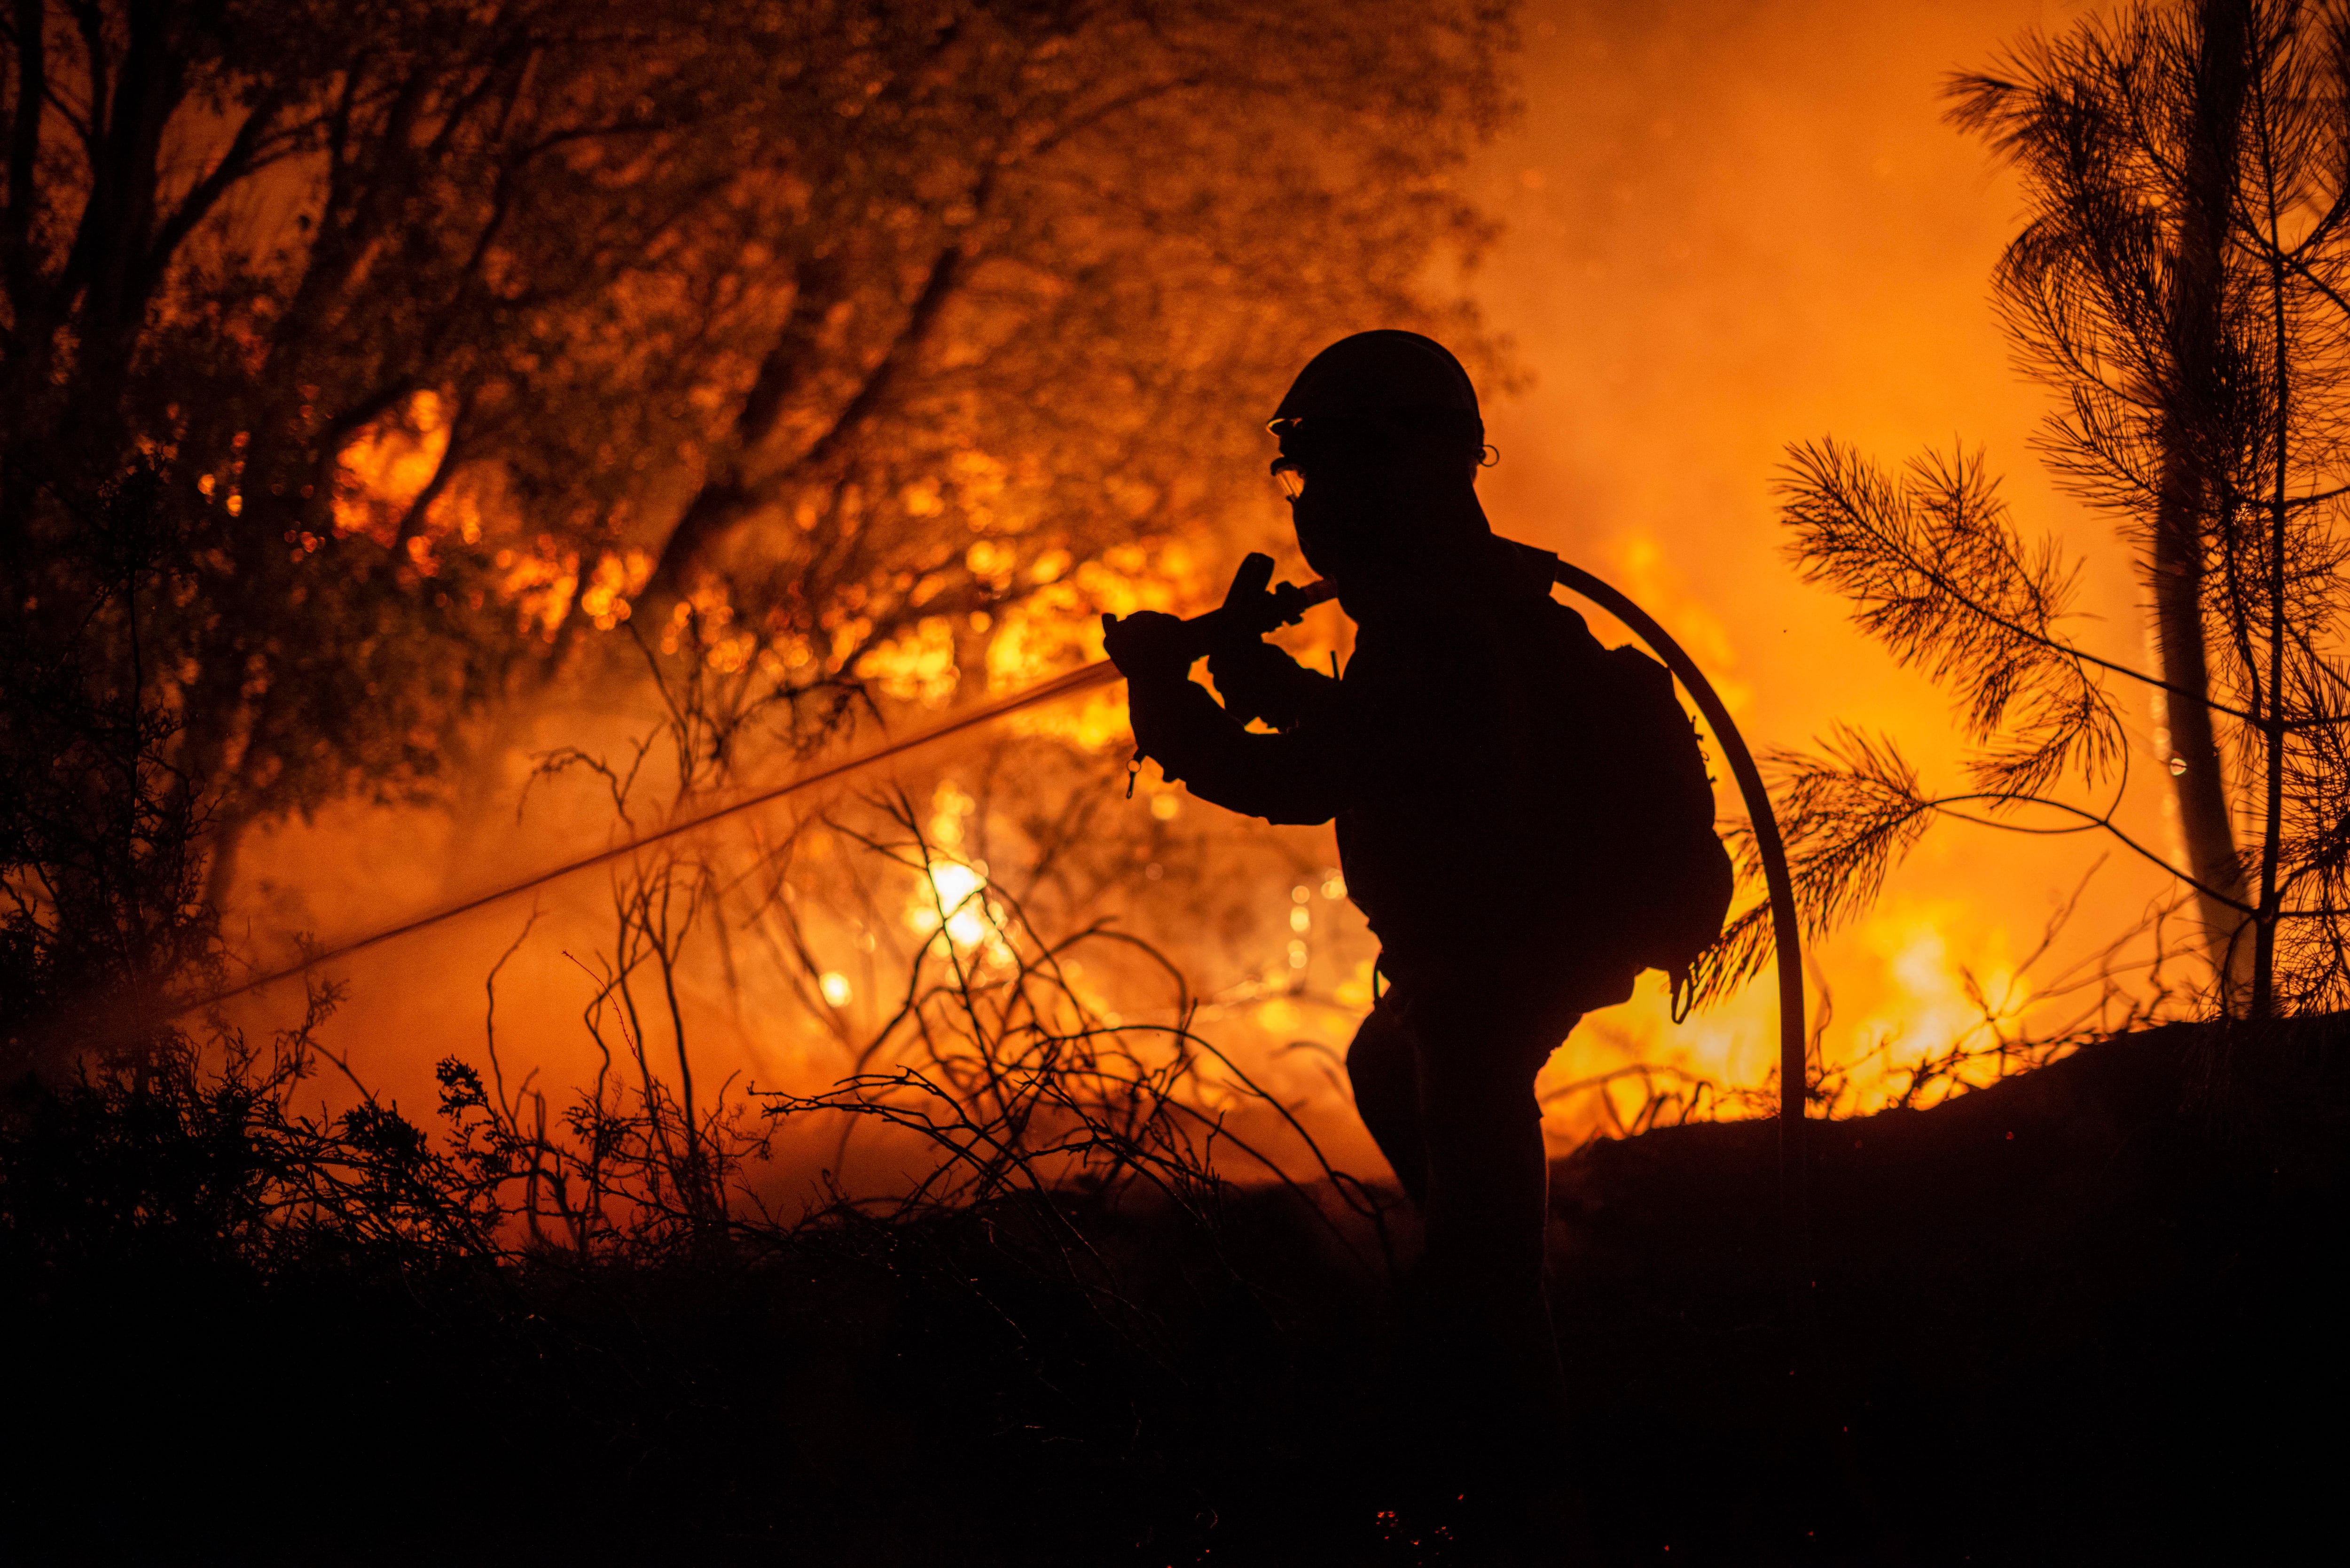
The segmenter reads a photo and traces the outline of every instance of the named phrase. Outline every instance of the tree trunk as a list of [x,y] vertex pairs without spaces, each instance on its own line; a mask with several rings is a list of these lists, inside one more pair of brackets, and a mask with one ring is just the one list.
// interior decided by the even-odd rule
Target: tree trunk
[[2244,97],[2245,14],[2242,0],[2209,0],[2201,8],[2196,121],[2185,174],[2170,313],[2171,379],[2164,392],[2161,464],[2149,575],[2168,720],[2169,760],[2189,870],[2199,884],[2198,910],[2226,1012],[2240,1012],[2248,999],[2253,956],[2247,915],[2236,906],[2247,903],[2247,877],[2232,836],[2222,759],[2208,702],[2210,674],[2206,650],[2204,525],[2220,510],[2210,452],[2224,321],[2225,258]]
[[239,854],[249,822],[244,815],[223,813],[214,816],[205,834],[206,865],[204,897],[205,905],[216,915],[224,912],[228,899],[234,890]]
[[792,396],[819,358],[818,337],[832,309],[848,296],[848,277],[837,256],[807,258],[796,269],[793,299],[785,325],[764,358],[724,448],[713,455],[704,482],[685,507],[655,564],[641,600],[666,617],[669,604],[689,588],[693,570],[714,542],[754,508],[761,498],[750,477]]

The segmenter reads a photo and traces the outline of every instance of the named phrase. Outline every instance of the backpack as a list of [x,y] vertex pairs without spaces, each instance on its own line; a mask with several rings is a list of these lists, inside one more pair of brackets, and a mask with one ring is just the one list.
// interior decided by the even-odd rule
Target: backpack
[[1640,965],[1663,970],[1672,980],[1677,1020],[1697,957],[1720,938],[1731,901],[1735,877],[1730,857],[1715,832],[1712,783],[1695,722],[1680,704],[1670,670],[1640,649],[1627,645],[1605,650],[1595,693],[1599,748],[1591,755],[1601,776],[1594,780],[1617,850],[1609,868],[1630,940],[1629,953]]

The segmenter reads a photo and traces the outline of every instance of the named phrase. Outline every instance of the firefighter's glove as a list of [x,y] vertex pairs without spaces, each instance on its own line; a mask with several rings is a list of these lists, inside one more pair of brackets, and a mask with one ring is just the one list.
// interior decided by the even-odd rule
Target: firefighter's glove
[[1184,680],[1197,655],[1191,631],[1178,617],[1159,612],[1141,611],[1121,618],[1105,613],[1103,618],[1105,653],[1130,682],[1158,683]]
[[1216,652],[1209,660],[1209,670],[1226,711],[1243,724],[1259,718],[1276,729],[1290,729],[1298,722],[1310,699],[1309,689],[1318,678],[1297,664],[1290,655],[1272,644],[1258,642]]

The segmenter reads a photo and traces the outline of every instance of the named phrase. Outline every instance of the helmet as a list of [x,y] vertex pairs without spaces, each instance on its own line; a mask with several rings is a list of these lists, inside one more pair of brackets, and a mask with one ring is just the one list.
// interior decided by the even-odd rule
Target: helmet
[[1397,434],[1422,433],[1441,438],[1457,438],[1472,451],[1482,444],[1483,430],[1475,390],[1467,372],[1451,353],[1432,338],[1408,330],[1380,329],[1354,334],[1326,348],[1303,368],[1267,427],[1281,436],[1299,421],[1328,420],[1371,422]]

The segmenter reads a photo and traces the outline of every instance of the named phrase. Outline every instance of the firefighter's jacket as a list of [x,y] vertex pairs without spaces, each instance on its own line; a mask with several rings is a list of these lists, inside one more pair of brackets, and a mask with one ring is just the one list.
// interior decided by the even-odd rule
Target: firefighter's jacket
[[1605,902],[1615,867],[1577,752],[1597,741],[1586,699],[1603,652],[1579,615],[1550,598],[1550,556],[1492,538],[1466,570],[1367,606],[1347,599],[1358,622],[1357,647],[1341,680],[1293,668],[1295,724],[1280,733],[1250,732],[1201,686],[1173,677],[1131,683],[1132,721],[1139,747],[1201,799],[1278,824],[1316,825],[1335,819],[1346,886],[1382,943],[1391,975],[1419,964],[1461,962],[1532,944],[1557,952],[1617,1001],[1628,994],[1635,968],[1611,935]]

